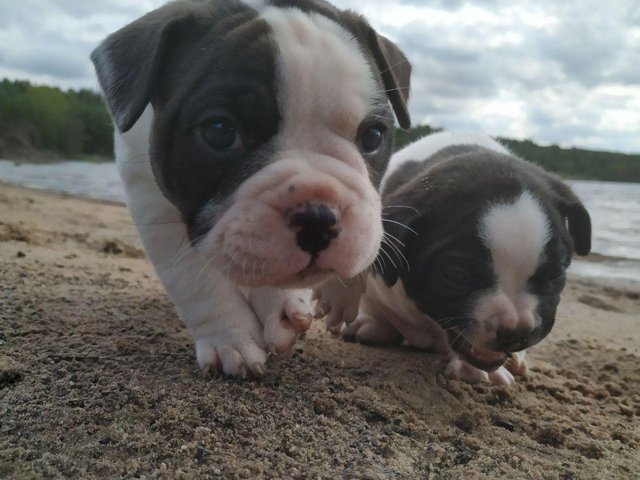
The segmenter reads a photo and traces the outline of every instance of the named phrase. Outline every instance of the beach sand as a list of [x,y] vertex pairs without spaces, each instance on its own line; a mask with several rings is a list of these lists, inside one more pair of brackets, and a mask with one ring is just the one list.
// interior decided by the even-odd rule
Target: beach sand
[[325,333],[319,321],[288,357],[270,360],[265,377],[252,381],[207,377],[197,370],[191,341],[145,258],[124,206],[0,185],[0,478],[137,478],[448,479],[623,479],[640,477],[640,295],[629,289],[572,281],[567,287],[552,336],[529,351],[530,375],[511,388],[464,384],[441,376],[442,359],[433,354],[402,348],[376,348],[346,343]]

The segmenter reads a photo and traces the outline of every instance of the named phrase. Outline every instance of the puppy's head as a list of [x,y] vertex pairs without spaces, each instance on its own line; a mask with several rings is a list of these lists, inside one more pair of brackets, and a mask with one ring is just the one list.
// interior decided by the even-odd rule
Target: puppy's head
[[347,277],[363,271],[375,258],[382,235],[379,198],[376,188],[388,162],[393,142],[393,111],[402,127],[410,126],[407,108],[410,68],[406,59],[393,43],[377,34],[359,15],[338,10],[322,0],[276,1],[211,0],[203,2],[176,1],[148,14],[107,38],[92,54],[98,77],[118,130],[125,132],[132,127],[148,104],[153,106],[154,119],[150,140],[151,161],[156,180],[165,196],[179,209],[195,249],[234,280],[247,286],[270,285],[291,286],[315,283],[332,273]]
[[[546,336],[554,324],[556,311],[565,282],[565,274],[573,251],[585,256],[590,250],[590,217],[574,193],[557,178],[512,156],[477,147],[451,147],[436,154],[443,159],[425,170],[416,162],[391,177],[383,197],[384,205],[415,207],[386,209],[391,222],[385,223],[390,243],[394,242],[407,260],[401,268],[385,268],[383,276],[389,285],[401,280],[406,293],[423,313],[427,314],[446,330],[451,348],[474,366],[489,371],[502,365],[509,354],[534,345]],[[390,256],[394,252],[387,247]]]

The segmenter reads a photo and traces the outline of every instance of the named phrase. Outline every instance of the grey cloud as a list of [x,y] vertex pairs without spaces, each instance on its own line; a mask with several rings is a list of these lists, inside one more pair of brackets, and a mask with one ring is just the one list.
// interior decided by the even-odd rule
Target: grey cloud
[[[612,127],[597,132],[601,112],[633,109],[628,99],[611,95],[593,100],[593,92],[605,85],[625,85],[637,91],[635,102],[640,100],[640,54],[638,37],[632,38],[631,31],[640,31],[640,6],[636,0],[620,0],[604,3],[599,0],[542,0],[535,2],[515,2],[508,0],[388,0],[378,15],[371,18],[373,25],[395,40],[408,55],[414,66],[411,112],[415,121],[427,120],[438,127],[481,129],[495,135],[514,136],[513,117],[518,114],[518,124],[526,126],[517,133],[542,142],[568,144],[587,141],[600,148],[640,150],[640,131],[634,134]],[[65,86],[94,86],[95,82],[88,59],[90,51],[100,38],[165,1],[161,0],[49,0],[16,0],[3,2],[0,21],[0,72],[24,72],[23,77],[53,81]],[[385,15],[399,4],[431,8],[458,16],[465,6],[472,6],[495,15],[495,19],[513,18],[513,24],[502,23],[497,27],[483,21],[466,18],[440,25],[420,18],[409,19],[401,28],[385,23]],[[500,98],[518,99],[523,107],[517,112],[478,113],[478,107]],[[507,33],[519,36],[522,42],[506,42],[492,47],[487,40],[493,36]],[[364,0],[333,0],[343,8],[363,9],[372,4]],[[538,25],[527,17],[530,13],[552,19],[548,24]]]

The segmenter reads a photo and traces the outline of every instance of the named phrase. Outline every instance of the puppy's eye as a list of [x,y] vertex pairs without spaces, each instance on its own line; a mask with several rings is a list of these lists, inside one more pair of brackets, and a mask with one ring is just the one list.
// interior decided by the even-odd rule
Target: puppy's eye
[[374,153],[379,149],[383,142],[384,138],[384,134],[386,130],[385,126],[381,124],[377,124],[366,128],[361,132],[359,141],[361,149],[365,153]]
[[470,275],[468,271],[463,268],[459,266],[447,266],[443,272],[443,276],[446,282],[450,285],[460,287],[464,287],[468,285],[470,281]]
[[222,152],[238,149],[242,147],[243,143],[235,122],[228,118],[219,116],[208,119],[201,124],[201,135],[204,141],[208,146],[217,151]]

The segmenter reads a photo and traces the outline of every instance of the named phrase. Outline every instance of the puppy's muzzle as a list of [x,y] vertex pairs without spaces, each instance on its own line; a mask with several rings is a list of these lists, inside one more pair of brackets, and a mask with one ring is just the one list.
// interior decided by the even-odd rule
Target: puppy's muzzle
[[531,341],[534,330],[526,327],[513,328],[506,328],[502,327],[497,329],[496,334],[496,350],[502,351],[515,352],[520,351],[528,347]]
[[296,242],[300,249],[308,253],[315,259],[321,251],[327,249],[333,240],[338,237],[340,230],[338,226],[339,216],[337,212],[325,204],[309,204],[296,210],[290,214],[289,221],[289,227],[296,232]]

